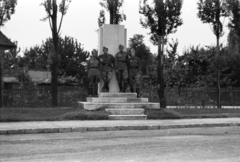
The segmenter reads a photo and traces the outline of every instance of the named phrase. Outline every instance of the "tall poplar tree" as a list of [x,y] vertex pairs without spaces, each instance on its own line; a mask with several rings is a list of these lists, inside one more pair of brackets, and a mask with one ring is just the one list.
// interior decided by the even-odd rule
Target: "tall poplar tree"
[[219,59],[220,53],[220,45],[219,40],[220,42],[220,38],[223,34],[223,25],[220,19],[228,16],[226,7],[225,0],[199,0],[198,5],[198,12],[197,16],[200,18],[203,23],[208,23],[212,26],[212,30],[214,34],[216,37],[216,45],[217,53],[215,57],[216,62],[217,80],[217,107],[220,108],[221,108],[221,94],[220,75]]
[[[52,32],[53,44],[53,52],[52,61],[51,72],[52,76],[51,83],[52,88],[51,92],[52,98],[52,105],[53,107],[57,107],[58,105],[58,90],[57,86],[58,76],[59,54],[58,44],[59,40],[59,35],[63,19],[64,16],[67,12],[71,0],[61,0],[61,2],[58,6],[56,0],[46,0],[40,5],[43,5],[47,14],[47,15],[44,19],[43,17],[43,21],[49,20],[50,27]],[[57,17],[59,11],[61,15],[61,17],[60,22],[58,27],[57,21]]]
[[164,47],[168,35],[176,32],[178,26],[181,26],[183,23],[182,19],[180,18],[183,1],[184,0],[153,0],[153,4],[148,4],[148,0],[144,0],[143,2],[143,6],[142,7],[140,2],[140,8],[139,13],[142,14],[145,18],[140,20],[141,25],[145,28],[149,28],[151,37],[150,38],[151,42],[155,45],[158,45],[158,73],[157,71],[158,77],[158,87],[159,97],[160,107],[162,108],[166,108],[166,102],[164,93],[164,89],[163,66],[163,61]]

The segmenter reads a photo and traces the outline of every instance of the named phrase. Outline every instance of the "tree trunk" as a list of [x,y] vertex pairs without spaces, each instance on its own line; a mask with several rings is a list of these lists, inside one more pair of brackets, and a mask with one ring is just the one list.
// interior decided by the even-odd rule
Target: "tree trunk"
[[113,21],[113,11],[108,12],[110,13],[110,24],[114,24]]
[[216,19],[217,23],[216,36],[217,40],[216,38],[217,43],[216,41],[217,45],[217,53],[216,57],[217,61],[217,108],[221,108],[221,94],[220,79],[220,74],[219,59],[218,59],[220,56],[220,50],[219,41],[221,33],[220,26],[220,15],[221,17],[220,13],[221,9],[220,5],[220,1],[218,0],[217,3],[217,8]]
[[0,108],[4,107],[3,106],[3,68],[4,70],[3,66],[4,67],[3,63],[4,64],[3,60],[4,58],[4,50],[0,48]]
[[[217,63],[217,107],[220,108],[221,108],[221,93],[220,78],[220,73],[219,64],[219,60]],[[217,37],[217,51],[216,60],[219,56],[220,58],[220,50],[219,41],[219,37]]]
[[57,86],[58,78],[58,39],[59,39],[57,27],[57,9],[56,0],[53,0],[53,13],[51,19],[52,17],[52,31],[53,41],[54,49],[52,65],[52,74],[51,83],[52,89],[51,93],[52,99],[52,107],[58,107],[58,90]]
[[54,51],[53,59],[52,70],[51,74],[52,74],[51,82],[52,86],[52,107],[58,107],[58,87],[57,89],[58,81],[58,50],[57,48],[56,50],[54,46]]
[[164,43],[161,36],[158,36],[158,90],[159,98],[160,108],[166,108],[164,93],[164,85],[163,70],[163,43]]

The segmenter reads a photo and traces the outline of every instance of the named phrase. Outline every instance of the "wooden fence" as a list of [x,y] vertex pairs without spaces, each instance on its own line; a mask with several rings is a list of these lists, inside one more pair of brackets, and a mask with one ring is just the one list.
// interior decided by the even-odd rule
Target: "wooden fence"
[[[217,104],[217,93],[216,89],[189,89],[184,89],[179,90],[169,89],[165,90],[166,102],[167,106],[204,106],[202,107],[209,106],[216,106]],[[221,89],[221,104],[224,106],[240,106],[240,89],[238,88],[231,88],[229,89]],[[149,98],[150,102],[158,102],[158,94],[156,89],[147,89],[143,90],[143,96]]]
[[[50,90],[43,90],[45,91],[39,90],[28,90],[15,89],[11,90],[4,90],[3,101],[4,99],[4,107],[19,108],[25,107],[34,108],[42,108],[51,107],[51,95]],[[86,101],[87,95],[87,94],[86,90],[76,87],[62,87],[58,89],[58,97],[59,107],[73,107],[77,106],[77,102],[80,101]]]
[[[166,102],[168,106],[217,106],[217,93],[215,89],[182,89],[180,90],[168,89],[165,90]],[[15,108],[29,107],[32,108],[41,108],[51,107],[51,97],[50,90],[27,90],[15,89],[13,90],[4,90],[3,94],[4,103],[4,107]],[[65,86],[67,87],[59,87],[58,102],[59,100],[59,107],[73,107],[77,106],[77,101],[86,101],[87,96],[87,92],[85,89],[77,87],[71,87]],[[233,88],[231,89],[221,89],[221,95],[222,105],[227,106],[240,106],[240,89]],[[149,102],[158,102],[158,96],[156,88],[142,89],[142,96],[149,98]]]

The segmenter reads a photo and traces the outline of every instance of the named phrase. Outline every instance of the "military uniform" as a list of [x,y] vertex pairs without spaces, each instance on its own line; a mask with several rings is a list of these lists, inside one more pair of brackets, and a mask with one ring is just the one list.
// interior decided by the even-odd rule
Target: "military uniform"
[[116,75],[118,82],[120,90],[120,92],[125,92],[127,88],[128,71],[127,63],[128,55],[126,52],[118,52],[115,56],[115,69],[117,70]]
[[141,78],[140,71],[140,61],[138,57],[134,56],[133,56],[129,58],[127,62],[128,63],[129,73],[129,80],[130,88],[131,92],[134,92],[134,88],[133,87],[135,83],[136,92],[138,97],[140,97],[140,76]]
[[112,77],[112,72],[114,65],[114,57],[110,54],[103,54],[99,56],[99,58],[101,61],[101,76],[104,82],[103,89],[102,87],[102,92],[109,92],[109,83]]
[[100,70],[99,72],[100,66],[100,61],[96,58],[92,57],[88,60],[87,64],[88,78],[89,83],[88,92],[90,97],[93,96],[97,96],[98,86],[99,81],[100,83]]

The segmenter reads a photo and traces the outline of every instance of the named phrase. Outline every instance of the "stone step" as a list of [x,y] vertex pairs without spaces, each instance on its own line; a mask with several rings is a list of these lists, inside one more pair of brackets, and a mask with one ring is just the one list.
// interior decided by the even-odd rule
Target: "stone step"
[[87,102],[100,103],[146,103],[148,102],[148,98],[112,98],[114,97],[110,98],[112,97],[106,98],[102,98],[88,97],[87,100]]
[[119,98],[137,98],[137,94],[135,93],[98,93],[98,97],[101,98],[105,98],[103,97],[110,98],[114,97]]
[[144,109],[106,109],[106,112],[110,115],[144,115]]
[[78,102],[84,109],[89,110],[105,109],[109,108],[110,109],[129,109],[142,108],[146,109],[144,108],[151,109],[160,109],[160,107],[159,103],[100,103],[84,102]]
[[146,120],[147,119],[147,115],[109,115],[109,119],[112,120]]

